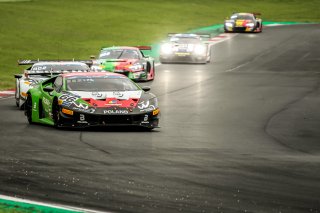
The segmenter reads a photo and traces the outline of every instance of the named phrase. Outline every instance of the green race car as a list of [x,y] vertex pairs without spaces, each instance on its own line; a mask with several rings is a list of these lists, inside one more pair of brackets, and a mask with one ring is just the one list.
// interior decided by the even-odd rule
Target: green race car
[[102,70],[122,74],[135,81],[146,81],[153,80],[155,76],[155,71],[154,60],[152,57],[144,55],[143,50],[151,50],[151,46],[139,46],[135,47],[121,46],[102,48],[99,55],[98,59],[95,60],[92,69],[95,70]]
[[50,125],[57,127],[79,127],[102,126],[139,126],[151,129],[158,127],[159,119],[159,111],[158,102],[156,96],[148,92],[151,87],[140,87],[125,76],[119,74],[107,72],[89,72],[85,73],[74,73],[62,74],[44,81],[28,91],[25,106],[25,114],[30,123],[38,123]]

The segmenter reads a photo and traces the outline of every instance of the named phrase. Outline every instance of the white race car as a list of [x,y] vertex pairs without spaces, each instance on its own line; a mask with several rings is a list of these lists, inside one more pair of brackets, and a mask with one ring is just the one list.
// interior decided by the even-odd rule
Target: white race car
[[71,72],[87,72],[91,71],[89,66],[93,64],[91,60],[85,61],[68,61],[54,60],[50,61],[46,60],[47,61],[33,60],[19,60],[18,63],[20,65],[32,65],[32,66],[24,70],[22,74],[15,74],[14,76],[16,80],[15,96],[16,106],[22,109],[27,96],[27,91],[32,88],[37,84],[49,78],[62,73]]
[[207,40],[211,38],[210,34],[195,34],[185,33],[179,34],[173,33],[169,33],[168,36],[169,39],[161,44],[160,50],[159,59],[161,63],[200,63],[204,64],[210,62],[211,57],[210,52],[210,48],[209,44]]

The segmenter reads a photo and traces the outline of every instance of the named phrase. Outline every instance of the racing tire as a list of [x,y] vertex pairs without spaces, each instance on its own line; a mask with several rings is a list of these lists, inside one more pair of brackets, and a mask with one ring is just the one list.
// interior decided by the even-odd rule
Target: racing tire
[[210,54],[207,56],[206,63],[210,63],[211,61],[211,54]]
[[20,108],[20,102],[19,98],[15,98],[16,106]]
[[59,128],[61,124],[59,123],[61,122],[60,119],[60,108],[58,104],[57,99],[56,98],[53,102],[52,107],[52,115],[54,126],[55,128]]
[[155,78],[155,65],[153,61],[153,74],[152,79],[149,80],[153,81]]
[[28,93],[26,101],[24,105],[25,114],[29,123],[29,124],[33,124],[32,117],[32,97],[30,93]]
[[[18,84],[17,86],[18,82],[17,80],[16,84],[15,93],[15,98],[16,106],[20,108],[20,92],[18,90]],[[18,95],[18,99],[17,97]]]
[[154,66],[153,73],[153,78],[151,80],[152,82],[155,78],[155,68]]
[[255,32],[257,33],[261,33],[262,31],[262,24],[258,23],[258,25]]
[[20,100],[17,98],[15,98],[16,105],[19,109],[20,107]]

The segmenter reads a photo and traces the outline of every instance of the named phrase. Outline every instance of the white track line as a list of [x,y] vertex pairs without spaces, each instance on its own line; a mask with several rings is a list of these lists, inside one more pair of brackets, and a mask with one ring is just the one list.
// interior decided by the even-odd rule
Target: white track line
[[92,213],[108,213],[104,211],[98,211],[87,209],[75,207],[65,205],[49,204],[47,203],[34,201],[26,199],[16,198],[18,197],[13,197],[2,195],[0,195],[0,199],[16,202],[29,204],[42,206],[45,207],[60,209],[70,211],[76,211]]

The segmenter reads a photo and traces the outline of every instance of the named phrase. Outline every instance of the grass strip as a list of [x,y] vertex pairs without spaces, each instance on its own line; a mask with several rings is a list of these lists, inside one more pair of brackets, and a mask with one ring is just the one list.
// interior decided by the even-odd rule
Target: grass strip
[[93,54],[97,55],[102,46],[125,45],[143,45],[157,43],[165,38],[168,32],[185,32],[194,29],[223,23],[225,17],[236,11],[241,12],[261,12],[264,20],[276,21],[319,22],[320,16],[318,11],[319,5],[319,0],[269,0],[259,1],[253,0],[241,1],[227,0],[223,1],[213,0],[150,0],[116,0],[32,0],[31,1],[5,2],[0,1],[0,65],[0,89],[13,88],[15,83],[12,74],[21,73],[22,68],[17,66],[17,59],[86,59]]
[[0,199],[0,213],[54,213],[80,213],[79,211],[75,211],[67,210],[60,208],[51,207],[47,206],[21,202],[13,201],[4,199]]

